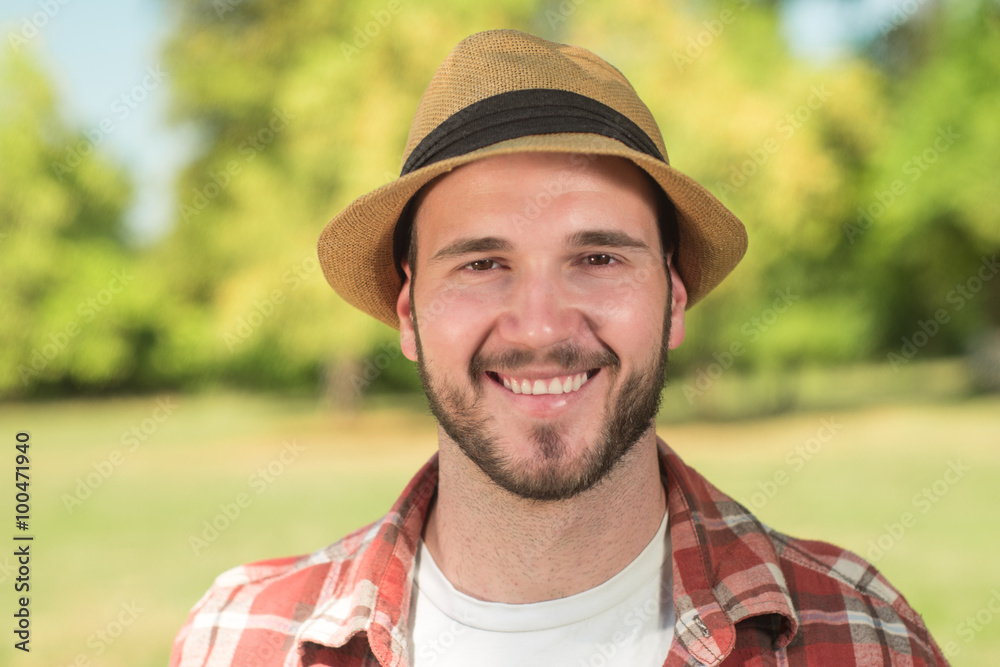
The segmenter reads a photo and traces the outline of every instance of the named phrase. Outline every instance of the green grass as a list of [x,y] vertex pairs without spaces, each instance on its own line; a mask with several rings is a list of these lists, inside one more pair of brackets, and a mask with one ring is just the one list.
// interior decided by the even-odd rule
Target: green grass
[[[14,433],[28,429],[32,436],[32,650],[28,657],[14,650],[9,639],[0,646],[0,664],[63,667],[82,655],[93,665],[141,667],[166,664],[173,636],[189,610],[218,573],[241,562],[313,551],[385,512],[409,478],[436,448],[434,423],[427,415],[376,409],[354,417],[329,415],[310,402],[239,396],[192,397],[175,397],[176,410],[134,452],[121,442],[123,432],[153,415],[155,397],[111,401],[8,405],[0,407],[0,425],[12,453]],[[994,513],[1000,505],[1000,398],[808,413],[762,420],[662,425],[659,433],[720,488],[747,503],[760,505],[758,513],[766,523],[790,534],[835,542],[862,554],[906,511],[917,519],[878,561],[878,566],[924,616],[939,642],[958,650],[953,664],[1000,665],[1000,618],[970,636],[959,624],[985,607],[1000,581],[996,558],[1000,529]],[[230,526],[197,555],[188,540],[241,492],[253,500]],[[125,461],[71,514],[61,499],[116,449]],[[913,503],[913,495],[942,476],[950,461],[960,460],[971,469],[924,514]],[[247,479],[274,459],[291,440],[305,449],[258,495]],[[785,457],[816,435],[824,418],[835,420],[839,431],[796,471]],[[98,639],[98,631],[112,630],[125,604],[143,610],[109,645]],[[779,470],[788,477],[770,498],[752,495]],[[13,609],[12,581],[1,581],[0,611],[9,619]],[[11,488],[0,515],[12,526]]]

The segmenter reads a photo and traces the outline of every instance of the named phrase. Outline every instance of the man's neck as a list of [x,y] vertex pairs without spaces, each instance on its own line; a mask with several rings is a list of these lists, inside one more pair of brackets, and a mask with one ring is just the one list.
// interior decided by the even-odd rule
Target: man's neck
[[536,501],[521,499],[494,484],[441,432],[439,489],[424,528],[424,539],[433,558],[449,581],[461,592],[480,599],[508,603],[529,603],[565,597],[595,587],[617,574],[640,553],[657,531],[665,510],[665,495],[660,476],[655,434],[651,429],[618,463],[612,471],[594,487],[565,501]]

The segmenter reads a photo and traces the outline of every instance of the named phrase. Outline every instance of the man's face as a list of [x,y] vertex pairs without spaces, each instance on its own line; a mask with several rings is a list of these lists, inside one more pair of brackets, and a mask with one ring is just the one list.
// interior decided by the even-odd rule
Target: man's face
[[[417,361],[430,406],[447,436],[497,484],[518,496],[543,500],[568,498],[595,485],[641,437],[653,438],[652,427],[663,385],[667,351],[681,343],[686,292],[675,271],[664,264],[652,186],[637,167],[621,158],[539,153],[493,157],[464,165],[429,186],[413,219],[417,245],[415,273],[406,265],[407,278],[398,301],[402,348],[408,358]],[[666,271],[672,275],[672,296]]]

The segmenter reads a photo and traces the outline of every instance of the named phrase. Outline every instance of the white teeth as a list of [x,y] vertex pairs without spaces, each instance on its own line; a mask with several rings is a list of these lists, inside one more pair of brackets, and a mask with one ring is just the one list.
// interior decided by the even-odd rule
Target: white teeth
[[516,394],[539,395],[551,394],[555,395],[574,392],[580,389],[588,380],[587,372],[583,372],[561,378],[557,377],[546,380],[541,379],[533,380],[518,380],[507,377],[502,377],[504,387]]

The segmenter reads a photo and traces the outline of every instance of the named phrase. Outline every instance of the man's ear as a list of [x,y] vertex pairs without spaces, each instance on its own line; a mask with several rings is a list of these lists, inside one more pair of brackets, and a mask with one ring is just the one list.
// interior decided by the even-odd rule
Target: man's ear
[[413,321],[414,321],[410,296],[411,271],[407,261],[403,260],[402,265],[406,278],[403,283],[397,300],[396,311],[399,319],[400,331],[400,344],[403,354],[412,361],[417,361],[416,335]]
[[670,274],[672,292],[671,296],[672,302],[670,335],[668,344],[670,349],[676,349],[682,342],[685,335],[685,313],[688,297],[685,285],[674,265],[674,257],[670,255],[667,259],[667,268]]

